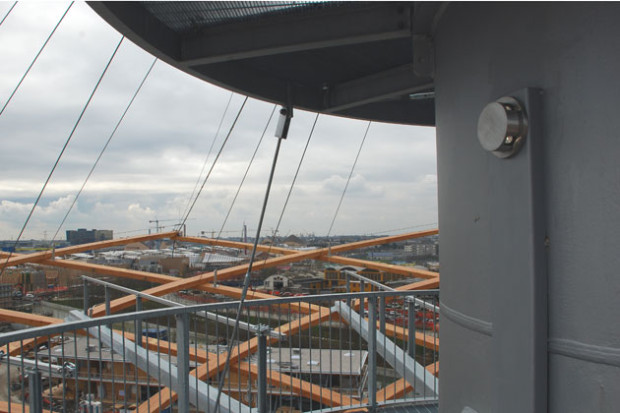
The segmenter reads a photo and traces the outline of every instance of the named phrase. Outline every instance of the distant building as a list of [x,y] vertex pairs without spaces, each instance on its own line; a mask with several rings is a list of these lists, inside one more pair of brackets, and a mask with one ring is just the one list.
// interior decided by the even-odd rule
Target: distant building
[[275,274],[266,278],[263,285],[265,289],[272,290],[279,290],[284,288],[288,288],[292,284],[289,278],[283,275],[279,274]]
[[325,268],[324,273],[325,279],[327,284],[327,288],[334,292],[347,292],[347,278],[349,278],[349,292],[363,292],[369,292],[378,290],[371,283],[364,283],[362,288],[362,282],[354,277],[347,276],[347,271],[356,273],[374,281],[386,284],[403,279],[403,276],[367,268],[355,266],[330,266]]
[[150,249],[143,243],[139,242],[136,242],[128,244],[124,247],[125,252],[126,251],[144,251]]
[[438,243],[418,243],[416,244],[411,244],[403,246],[406,253],[410,253],[414,256],[418,257],[427,256],[438,256]]
[[89,230],[82,228],[75,230],[66,230],[66,239],[71,245],[75,245],[95,242],[109,240],[113,239],[113,230],[96,230],[98,229]]

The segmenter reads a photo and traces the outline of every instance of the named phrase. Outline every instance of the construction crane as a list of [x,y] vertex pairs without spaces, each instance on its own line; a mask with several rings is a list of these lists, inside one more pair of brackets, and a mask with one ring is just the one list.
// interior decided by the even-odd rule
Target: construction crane
[[156,233],[159,233],[161,228],[159,224],[161,222],[171,221],[175,221],[179,222],[181,220],[177,219],[164,219],[162,220],[157,219],[153,220],[150,220],[147,222],[151,223],[155,223],[156,225]]
[[[160,229],[164,228],[164,226],[160,226],[159,223],[161,222],[172,221],[176,221],[178,225],[180,225],[182,221],[183,220],[179,218],[177,219],[157,219],[147,221],[150,223],[155,223],[156,225],[156,233],[160,233]],[[185,221],[190,220],[194,220],[194,218],[190,218]],[[150,229],[149,232],[150,234]]]

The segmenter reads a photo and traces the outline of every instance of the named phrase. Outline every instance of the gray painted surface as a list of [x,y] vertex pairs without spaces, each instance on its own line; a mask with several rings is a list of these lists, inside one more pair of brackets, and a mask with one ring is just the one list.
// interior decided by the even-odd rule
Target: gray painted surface
[[[456,312],[492,325],[492,337],[444,318],[441,331],[441,412],[459,412],[468,405],[479,412],[544,411],[557,412],[618,411],[620,374],[618,366],[600,362],[617,356],[620,345],[620,298],[618,215],[620,208],[620,141],[617,136],[620,124],[616,106],[620,90],[620,41],[620,4],[550,3],[452,4],[441,19],[435,36],[437,70],[436,93],[440,231],[442,247],[442,302]],[[544,172],[533,173],[532,183],[544,183],[544,199],[524,203],[521,177],[513,188],[512,165],[503,167],[501,162],[483,150],[476,139],[477,116],[486,104],[506,94],[528,87],[543,88],[542,108]],[[546,224],[533,227],[549,236],[548,267],[548,331],[549,339],[548,386],[534,389],[527,380],[535,369],[536,340],[520,339],[523,351],[514,351],[514,343],[509,340],[524,329],[540,333],[537,317],[545,317],[545,309],[536,307],[536,289],[523,298],[517,295],[533,285],[540,239],[533,236],[530,244],[534,249],[523,248],[524,226],[534,222],[526,216],[543,205]],[[493,207],[513,204],[518,207],[513,220]],[[513,263],[505,260],[505,247],[515,247]],[[533,266],[515,275],[520,260]],[[537,400],[548,395],[548,406],[536,406]],[[480,362],[484,351],[487,362]],[[493,362],[498,357],[502,367]]]

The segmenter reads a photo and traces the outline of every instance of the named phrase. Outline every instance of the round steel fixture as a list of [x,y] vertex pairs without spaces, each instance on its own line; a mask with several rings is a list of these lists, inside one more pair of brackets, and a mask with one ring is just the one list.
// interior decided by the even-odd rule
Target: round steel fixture
[[483,148],[500,158],[507,158],[516,154],[521,147],[527,134],[527,119],[526,114],[521,104],[515,99],[511,97],[502,97],[495,102],[489,103],[481,112],[478,123],[478,138]]

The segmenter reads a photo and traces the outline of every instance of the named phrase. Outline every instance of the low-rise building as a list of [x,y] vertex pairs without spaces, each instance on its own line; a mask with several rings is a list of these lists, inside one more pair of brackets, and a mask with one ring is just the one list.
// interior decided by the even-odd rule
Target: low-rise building
[[113,239],[113,230],[98,230],[96,229],[88,230],[84,228],[81,228],[76,230],[66,230],[66,239],[71,245],[75,245],[88,243],[109,240]]
[[[358,279],[347,274],[347,272],[353,272],[367,278],[381,283],[385,285],[389,283],[403,279],[403,276],[358,266],[328,266],[324,271],[327,288],[334,292],[345,292],[347,288],[347,277],[349,280],[349,292],[362,292],[362,282]],[[376,287],[368,283],[364,283],[363,292],[375,291]]]

